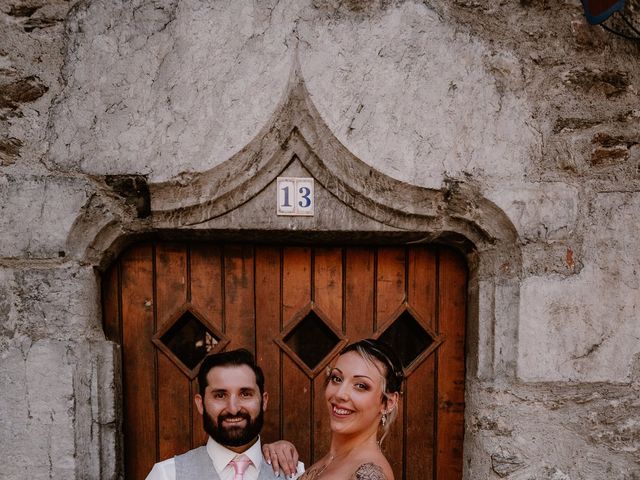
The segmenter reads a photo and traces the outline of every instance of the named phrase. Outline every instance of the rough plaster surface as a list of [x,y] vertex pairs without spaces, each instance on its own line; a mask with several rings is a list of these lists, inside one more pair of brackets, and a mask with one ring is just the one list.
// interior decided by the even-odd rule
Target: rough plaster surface
[[[520,178],[539,140],[528,125],[531,115],[525,103],[505,88],[496,88],[495,68],[514,84],[522,81],[517,59],[490,50],[444,22],[431,7],[408,2],[364,16],[347,16],[338,22],[322,8],[314,8],[310,2],[262,2],[258,7],[248,2],[165,2],[161,6],[134,2],[97,1],[80,10],[72,26],[78,45],[65,72],[70,81],[54,117],[51,159],[64,169],[94,173],[132,172],[147,174],[152,181],[163,181],[185,171],[203,171],[215,166],[246,145],[270,117],[283,93],[297,44],[303,75],[319,111],[333,132],[353,153],[390,176],[424,186],[439,187],[445,176],[458,176],[465,172],[483,175],[490,179]],[[146,17],[145,28],[131,29],[138,15]]]
[[531,277],[523,280],[520,307],[519,376],[526,380],[609,381],[626,382],[630,380],[633,358],[640,350],[640,261],[636,253],[639,244],[637,236],[640,219],[640,195],[628,193],[601,193],[595,197],[590,208],[593,223],[584,238],[584,249],[591,253],[581,273],[568,277],[554,275]]
[[14,348],[3,351],[0,370],[2,377],[2,411],[7,413],[2,415],[1,442],[7,455],[7,461],[0,468],[2,478],[72,478],[75,474],[75,455],[73,428],[74,391],[73,386],[73,369],[68,357],[68,343],[42,339],[23,349]]
[[40,176],[36,177],[5,175],[0,178],[0,256],[20,258],[29,257],[52,258],[65,257],[65,243],[70,229],[81,208],[86,202],[89,196],[87,182],[81,179]]
[[[0,3],[0,447],[8,461],[0,465],[1,478],[117,478],[121,471],[118,351],[104,338],[100,322],[99,281],[92,267],[68,253],[69,232],[92,239],[102,227],[128,234],[119,223],[128,214],[146,223],[144,187],[186,173],[185,178],[223,163],[255,137],[282,100],[296,52],[313,103],[333,134],[356,156],[382,173],[413,185],[436,188],[461,182],[499,207],[512,222],[518,237],[512,246],[522,252],[521,271],[481,251],[469,257],[480,264],[471,283],[469,342],[464,479],[587,480],[640,478],[639,323],[640,132],[638,47],[584,23],[578,0],[552,2],[469,0],[313,0],[217,1],[175,0],[6,0]],[[108,187],[104,175],[137,175],[135,193]],[[270,210],[259,198],[218,222],[223,227],[253,208],[267,216]],[[95,225],[78,226],[77,219],[89,210]],[[119,248],[95,253],[106,258]]]
[[2,282],[0,290],[3,294],[3,300],[0,304],[0,311],[3,315],[1,327],[0,347],[11,346],[17,341],[19,345],[26,339],[33,342],[46,339],[65,341],[81,338],[89,340],[101,338],[99,295],[96,276],[92,268],[65,265],[57,268],[0,268],[0,278]]
[[358,156],[394,178],[428,187],[439,187],[446,176],[458,177],[465,173],[481,175],[491,182],[507,177],[513,180],[521,178],[538,140],[528,125],[531,115],[524,100],[496,87],[495,68],[502,68],[509,82],[522,82],[520,65],[506,53],[498,54],[442,20],[436,11],[423,4],[408,2],[368,18],[347,18],[337,23],[330,15],[313,22],[299,22],[300,41],[310,46],[301,52],[309,59],[302,65],[310,90],[322,116],[341,141]]
[[608,478],[624,480],[636,480],[640,475],[640,449],[638,416],[640,407],[638,383],[632,388],[600,384],[584,385],[538,384],[512,386],[507,389],[470,389],[469,397],[481,396],[476,404],[483,405],[477,412],[474,408],[467,411],[467,430],[476,433],[476,437],[464,445],[469,448],[478,448],[486,453],[471,460],[468,472],[470,478],[489,478],[485,472],[490,469],[500,478],[523,480],[593,479]]
[[495,188],[485,193],[488,198],[496,203],[509,217],[514,224],[520,236],[524,242],[544,241],[549,243],[570,238],[575,232],[577,225],[579,209],[579,191],[576,187],[559,182],[549,183],[533,183],[519,184],[513,182],[507,187]]

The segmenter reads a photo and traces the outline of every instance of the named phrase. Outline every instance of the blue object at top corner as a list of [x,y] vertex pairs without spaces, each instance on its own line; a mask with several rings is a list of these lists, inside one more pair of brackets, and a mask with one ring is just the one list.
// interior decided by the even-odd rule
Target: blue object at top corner
[[[623,9],[626,0],[611,0],[607,2],[606,0],[581,0],[585,13],[588,22],[593,25],[600,24],[614,13]],[[611,5],[606,5],[608,3]]]

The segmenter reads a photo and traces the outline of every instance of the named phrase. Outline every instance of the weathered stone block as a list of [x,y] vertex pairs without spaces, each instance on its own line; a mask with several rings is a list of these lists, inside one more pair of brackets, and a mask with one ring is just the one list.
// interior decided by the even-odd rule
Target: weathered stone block
[[499,477],[503,478],[508,476],[523,467],[525,463],[519,454],[502,449],[500,451],[491,455],[492,465],[493,471],[498,474]]
[[27,468],[31,461],[30,456],[31,451],[23,440],[27,434],[29,411],[24,352],[19,348],[14,348],[9,350],[5,349],[0,350],[0,413],[0,447],[4,453],[6,461],[0,464],[0,478],[25,478],[28,472]]
[[10,338],[14,337],[16,329],[16,324],[17,312],[15,308],[15,300],[14,293],[15,289],[14,274],[12,270],[0,268],[0,351],[5,350],[3,348]]
[[573,88],[582,90],[591,94],[601,94],[606,96],[607,98],[621,95],[627,92],[631,84],[628,72],[614,69],[605,69],[583,67],[574,69],[563,74],[562,79],[564,84]]
[[34,76],[22,78],[5,85],[0,85],[0,109],[6,108],[12,110],[19,108],[20,104],[34,102],[48,91],[48,87],[41,82],[40,79]]
[[[523,379],[530,381],[551,381],[555,380],[578,381],[611,381],[626,382],[630,380],[630,364],[632,355],[640,350],[637,340],[638,336],[637,312],[639,300],[636,289],[627,287],[590,265],[584,268],[579,276],[565,279],[554,277],[532,277],[523,282],[520,301],[520,314],[518,375]],[[594,295],[594,292],[609,292],[605,297]]]
[[553,467],[551,468],[544,468],[544,479],[553,480],[571,480],[571,477],[558,468]]
[[640,351],[640,325],[637,321],[637,312],[640,307],[640,260],[636,254],[639,245],[637,227],[640,223],[640,195],[633,193],[600,193],[589,206],[591,224],[584,236],[583,259],[584,268],[578,276],[566,279],[551,276],[529,277],[522,282],[520,312],[519,373],[522,378],[530,380],[630,381],[630,372],[633,355]]
[[[516,280],[497,283],[489,281],[479,281],[478,296],[478,312],[479,324],[477,328],[477,352],[472,349],[471,355],[477,355],[477,377],[484,380],[503,380],[514,376],[517,354],[515,346],[516,342],[518,325],[516,321],[518,308],[518,284]],[[472,331],[476,330],[474,325]]]
[[0,257],[64,257],[65,242],[70,229],[81,208],[89,196],[87,182],[71,178],[59,177],[27,177],[6,175],[0,177]]
[[591,142],[593,146],[590,161],[592,165],[597,166],[622,163],[628,160],[630,155],[629,150],[634,146],[640,144],[640,136],[634,139],[621,136],[613,136],[602,132],[597,134],[593,137]]
[[72,341],[78,338],[89,339],[103,337],[99,309],[99,291],[97,278],[92,268],[67,265],[58,268],[16,269],[0,268],[0,292],[5,295],[0,302],[0,312],[7,312],[0,324],[0,346],[12,344],[24,336],[34,341],[47,338]]
[[11,137],[7,138],[0,139],[0,166],[6,166],[12,164],[15,160],[19,153],[23,142],[19,139]]
[[32,344],[30,341],[14,342],[14,346],[3,349],[0,354],[0,446],[8,461],[0,465],[0,478],[31,478],[46,479],[55,478],[116,479],[121,473],[119,442],[119,390],[116,383],[120,373],[118,366],[118,348],[109,342],[81,343],[45,339]]
[[25,33],[31,32],[35,30],[48,28],[54,25],[62,23],[67,9],[61,7],[55,3],[63,3],[58,0],[48,1],[37,0],[26,2],[19,2],[7,5],[5,10],[8,15],[15,18],[17,24],[21,26]]
[[473,421],[468,423],[467,432],[473,431],[476,442],[467,473],[469,479],[496,478],[512,468],[517,469],[504,477],[518,480],[564,478],[595,480],[608,477],[624,480],[633,480],[640,475],[639,451],[637,441],[630,437],[634,428],[626,428],[625,435],[617,437],[618,444],[613,441],[618,430],[625,427],[619,421],[637,416],[637,391],[629,386],[604,384],[546,384],[514,384],[498,388],[476,385],[470,386],[469,393],[473,407],[466,413]]
[[547,243],[536,242],[525,245],[522,250],[523,254],[523,271],[526,276],[542,276],[551,274],[570,275],[580,272],[583,266],[582,261],[581,243],[576,244],[582,240],[574,235],[562,241]]
[[[637,340],[640,335],[637,313],[640,301],[636,288],[631,288],[590,264],[577,277],[563,278],[548,276],[532,277],[523,281],[520,300],[519,348],[518,373],[521,378],[528,381],[609,381],[630,382],[630,367],[632,356],[640,350]],[[606,296],[594,295],[594,292],[609,292]]]
[[3,421],[10,427],[0,429],[0,447],[8,460],[0,465],[0,475],[4,478],[29,478],[38,479],[61,478],[74,478],[75,472],[74,411],[73,370],[68,361],[68,344],[49,340],[42,340],[24,349],[12,348],[3,352],[0,372],[2,383],[0,398],[0,408]]
[[[594,264],[601,270],[602,274],[610,277],[607,290],[609,294],[618,297],[617,288],[636,290],[636,295],[632,294],[619,306],[630,305],[638,305],[640,298],[637,292],[640,287],[640,257],[638,253],[640,246],[640,239],[638,235],[638,227],[640,223],[640,192],[601,192],[594,198],[589,207],[590,225],[584,236],[585,251],[589,252]],[[624,296],[619,299],[624,300]]]
[[595,49],[605,49],[605,44],[606,33],[603,29],[596,25],[590,25],[586,20],[586,18],[582,18],[571,21],[571,30],[577,44],[589,49],[591,52]]
[[524,241],[555,241],[568,238],[572,235],[575,229],[578,216],[579,206],[578,189],[570,185],[561,183],[541,183],[533,185],[505,186],[486,192],[487,197],[503,209],[512,221]]
[[119,347],[111,342],[103,341],[92,343],[85,343],[74,349],[75,364],[74,379],[76,449],[76,472],[79,478],[101,480],[121,479],[122,471],[121,444],[120,440],[121,426],[121,390],[118,386],[120,378],[119,359]]

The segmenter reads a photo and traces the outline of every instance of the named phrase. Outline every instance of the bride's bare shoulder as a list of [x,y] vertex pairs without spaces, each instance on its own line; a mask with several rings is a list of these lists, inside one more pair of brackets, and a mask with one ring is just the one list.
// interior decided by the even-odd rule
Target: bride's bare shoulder
[[384,472],[383,468],[379,465],[375,463],[363,463],[357,470],[351,480],[393,480],[393,477],[388,477]]

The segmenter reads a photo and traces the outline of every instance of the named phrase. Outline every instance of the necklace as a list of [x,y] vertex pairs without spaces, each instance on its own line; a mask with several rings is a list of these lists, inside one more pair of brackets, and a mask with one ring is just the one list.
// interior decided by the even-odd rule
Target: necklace
[[310,468],[299,480],[316,480],[320,478],[325,471],[332,463],[336,458],[345,458],[349,456],[355,447],[353,447],[344,452],[338,455],[334,453],[330,455],[327,461],[322,465],[315,467]]
[[329,457],[328,461],[317,470],[314,473],[313,479],[315,479],[319,478],[332,462],[336,456],[333,454]]
[[315,480],[319,478],[329,466],[333,460],[337,456],[333,455],[330,455],[328,460],[322,465],[316,469],[312,469],[308,471],[309,477],[305,476],[300,479],[309,480]]

